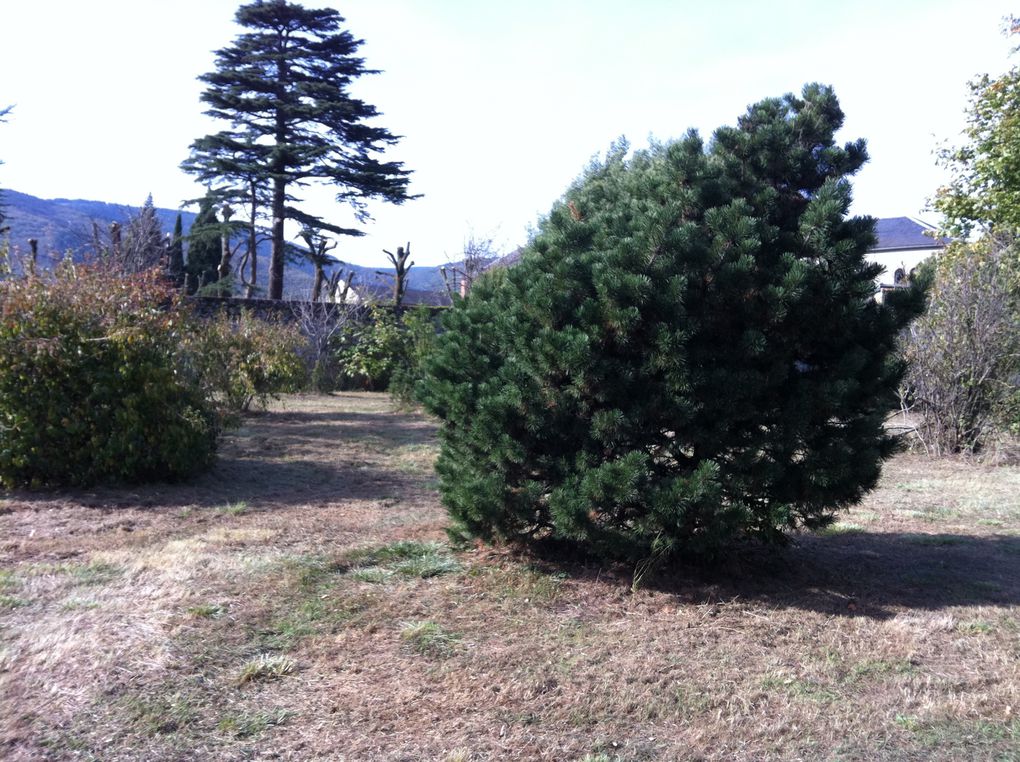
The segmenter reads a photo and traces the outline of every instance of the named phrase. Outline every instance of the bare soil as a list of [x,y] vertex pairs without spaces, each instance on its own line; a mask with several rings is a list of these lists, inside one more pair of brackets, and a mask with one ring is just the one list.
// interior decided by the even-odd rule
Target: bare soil
[[902,455],[887,464],[881,487],[826,533],[800,534],[779,554],[751,549],[712,569],[673,568],[631,591],[633,570],[517,554],[505,548],[449,549],[434,479],[435,425],[422,415],[396,410],[383,395],[292,396],[229,434],[216,469],[194,483],[74,492],[9,494],[0,499],[0,757],[5,759],[198,760],[574,760],[769,759],[840,760],[1020,760],[1020,468]]

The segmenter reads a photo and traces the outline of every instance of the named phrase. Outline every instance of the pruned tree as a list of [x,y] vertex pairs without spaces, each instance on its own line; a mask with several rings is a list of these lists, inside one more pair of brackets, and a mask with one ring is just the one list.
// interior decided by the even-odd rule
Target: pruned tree
[[413,261],[409,261],[411,254],[411,247],[409,241],[405,247],[398,247],[395,254],[387,250],[383,250],[393,265],[394,272],[376,271],[379,275],[392,279],[392,297],[394,309],[399,313],[402,306],[407,287],[408,276],[411,268],[415,265]]
[[[214,176],[218,168],[236,174],[241,163],[256,184],[265,183],[270,189],[272,244],[269,280],[269,298],[282,298],[286,254],[285,223],[288,219],[337,234],[356,232],[330,224],[288,203],[288,189],[311,182],[336,186],[338,200],[350,205],[358,222],[368,219],[366,201],[376,199],[398,204],[408,199],[408,173],[399,162],[384,162],[378,156],[398,139],[386,129],[368,123],[379,114],[375,107],[350,95],[350,86],[361,76],[374,73],[357,54],[362,43],[341,27],[344,19],[333,9],[311,9],[283,0],[260,0],[240,6],[235,19],[247,31],[239,35],[231,46],[216,52],[216,69],[200,78],[208,86],[201,98],[210,107],[205,113],[230,123],[232,127],[193,143],[193,163]],[[225,165],[205,161],[210,156],[227,157]],[[235,154],[247,157],[238,165],[233,164]]]
[[[311,298],[313,302],[319,301],[322,294],[323,285],[327,283],[326,268],[339,263],[337,259],[331,256],[330,252],[336,249],[337,242],[324,235],[321,231],[305,227],[300,234],[307,247],[302,253],[305,258],[313,264],[315,272]],[[330,278],[327,293],[332,294],[337,286],[337,282]]]

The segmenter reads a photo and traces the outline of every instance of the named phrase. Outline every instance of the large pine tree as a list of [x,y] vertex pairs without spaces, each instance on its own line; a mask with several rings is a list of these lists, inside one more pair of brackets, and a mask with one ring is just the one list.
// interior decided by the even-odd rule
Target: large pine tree
[[284,235],[285,220],[341,234],[354,232],[325,222],[288,203],[288,189],[313,180],[338,187],[337,199],[351,205],[359,222],[367,217],[365,202],[371,198],[400,203],[408,198],[408,173],[399,162],[384,162],[377,155],[398,139],[387,130],[369,123],[378,113],[375,107],[351,96],[348,89],[357,78],[372,72],[357,54],[362,42],[341,27],[344,20],[334,9],[311,9],[283,0],[260,0],[239,7],[236,23],[249,30],[238,36],[233,45],[216,52],[216,70],[200,78],[208,85],[201,99],[210,106],[206,114],[231,122],[231,128],[195,142],[191,161],[184,163],[200,173],[203,167],[238,178],[255,171],[270,190],[272,245],[269,284],[269,298],[282,298],[286,245]]
[[583,175],[544,221],[519,265],[500,277],[485,276],[449,315],[420,394],[429,409],[443,420],[438,468],[442,496],[461,532],[487,538],[557,537],[609,555],[635,558],[715,549],[741,535],[779,541],[790,527],[821,527],[875,484],[882,461],[896,446],[883,427],[902,370],[892,355],[896,335],[911,310],[873,300],[875,268],[863,256],[873,237],[871,218],[848,218],[851,176],[866,161],[865,143],[835,144],[844,117],[831,89],[811,84],[802,93],[756,103],[735,126],[719,129],[707,147],[693,131],[681,140],[632,154],[621,144]]

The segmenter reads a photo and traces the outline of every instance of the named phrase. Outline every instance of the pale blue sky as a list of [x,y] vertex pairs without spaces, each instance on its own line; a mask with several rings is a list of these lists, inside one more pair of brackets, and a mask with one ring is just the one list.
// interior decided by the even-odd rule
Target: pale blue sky
[[[418,264],[456,259],[466,235],[493,236],[505,250],[525,241],[528,230],[596,153],[623,133],[638,147],[651,135],[666,140],[696,126],[707,137],[716,126],[733,122],[749,103],[818,81],[834,85],[848,118],[842,139],[867,138],[872,159],[855,182],[855,213],[935,218],[921,209],[942,179],[931,152],[942,139],[954,139],[962,126],[969,80],[979,73],[1006,70],[1010,43],[1000,34],[1001,18],[1013,9],[999,0],[920,0],[844,3],[798,1],[697,3],[661,0],[523,0],[495,3],[461,0],[351,0],[305,3],[311,7],[336,7],[346,18],[369,65],[385,71],[360,83],[356,92],[385,113],[378,123],[405,137],[391,155],[415,171],[411,189],[425,197],[397,208],[380,206],[364,238],[344,240],[335,254],[349,261],[383,265],[381,250],[411,240]],[[0,126],[0,185],[44,197],[87,198],[138,205],[151,190],[158,206],[174,207],[202,192],[178,167],[193,139],[218,127],[201,115],[199,74],[212,69],[214,49],[228,45],[238,31],[231,21],[238,4],[230,0],[11,0],[4,9],[4,39],[0,51],[0,104],[16,104],[8,124]],[[327,190],[308,194],[313,211],[344,225],[351,220]]]

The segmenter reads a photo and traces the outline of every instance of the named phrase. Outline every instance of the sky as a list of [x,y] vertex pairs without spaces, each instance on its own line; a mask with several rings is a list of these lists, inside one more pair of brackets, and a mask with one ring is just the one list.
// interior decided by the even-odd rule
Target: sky
[[[384,266],[384,250],[409,242],[417,265],[458,260],[468,238],[491,239],[501,252],[515,249],[589,162],[622,134],[636,147],[681,136],[693,126],[707,138],[717,126],[734,123],[751,103],[817,82],[833,85],[847,118],[840,140],[867,139],[871,162],[855,177],[853,213],[879,217],[910,216],[938,222],[925,203],[945,178],[932,153],[944,141],[959,142],[971,79],[981,73],[999,74],[1009,68],[1011,43],[1001,34],[1002,18],[1015,9],[998,0],[893,0],[833,3],[816,0],[742,1],[622,0],[308,0],[307,7],[334,7],[346,18],[345,27],[361,40],[366,65],[383,72],[357,81],[352,92],[382,112],[376,123],[403,137],[385,156],[413,170],[410,191],[423,196],[400,206],[375,204],[363,238],[345,238],[334,254],[347,262]],[[239,3],[228,0],[6,0],[0,49],[0,106],[14,104],[7,123],[0,127],[0,186],[45,198],[82,198],[140,206],[150,192],[158,206],[176,208],[204,190],[178,168],[194,139],[223,127],[203,114],[198,76],[212,70],[215,50],[229,45],[240,30],[232,20]],[[301,190],[309,210],[336,224],[350,226],[354,219],[327,188]]]

